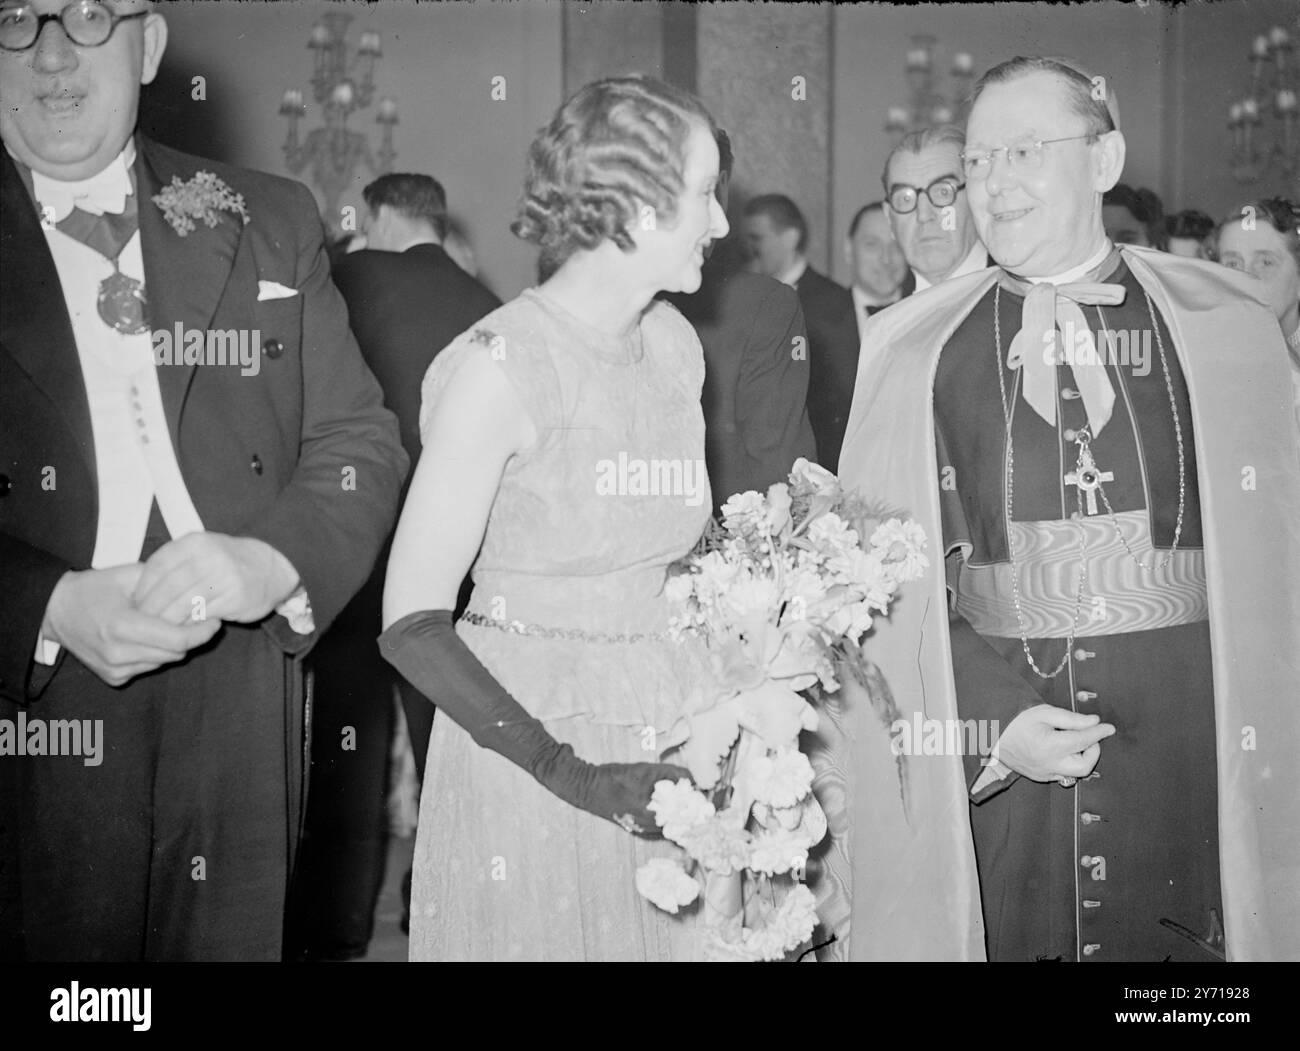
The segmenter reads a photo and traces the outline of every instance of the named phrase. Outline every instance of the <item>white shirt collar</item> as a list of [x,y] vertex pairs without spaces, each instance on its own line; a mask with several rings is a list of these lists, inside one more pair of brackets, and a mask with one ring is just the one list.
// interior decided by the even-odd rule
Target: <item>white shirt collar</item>
[[780,281],[792,287],[797,283],[807,270],[807,261],[803,258],[798,258],[794,264],[784,273],[779,278]]
[[[943,280],[948,280],[984,269],[987,264],[987,252],[982,242],[976,239],[967,255],[948,277]],[[913,274],[916,281],[916,291],[921,291],[932,286],[931,282],[913,268]]]
[[1034,277],[1022,278],[1032,284],[1047,283],[1058,285],[1069,284],[1077,281],[1100,265],[1110,253],[1113,247],[1111,241],[1106,237],[1099,249],[1083,263],[1059,274],[1045,277]]
[[31,171],[34,196],[41,206],[53,208],[55,221],[61,221],[76,207],[95,215],[107,213],[121,214],[125,209],[125,198],[134,192],[130,172],[135,159],[135,146],[129,138],[125,147],[104,169],[87,179],[71,181],[57,180],[34,170]]

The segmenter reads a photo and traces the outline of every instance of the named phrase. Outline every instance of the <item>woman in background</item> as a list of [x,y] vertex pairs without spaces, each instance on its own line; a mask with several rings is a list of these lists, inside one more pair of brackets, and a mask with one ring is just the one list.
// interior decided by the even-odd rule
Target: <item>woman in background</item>
[[[729,229],[714,192],[720,170],[714,122],[696,98],[650,78],[623,78],[590,83],[565,103],[531,146],[524,196],[513,231],[540,246],[543,282],[494,312],[439,354],[424,379],[421,429],[424,448],[396,534],[386,583],[381,651],[439,710],[430,743],[414,860],[411,959],[686,960],[698,955],[691,917],[659,912],[635,888],[635,869],[652,856],[672,856],[679,848],[660,840],[648,804],[655,782],[689,775],[658,762],[656,745],[689,694],[710,681],[702,649],[667,639],[666,568],[692,548],[711,514],[700,397],[704,366],[700,341],[675,308],[654,299],[657,291],[696,291],[706,246]],[[677,491],[643,496],[629,473],[655,460],[676,465]],[[458,584],[473,562],[474,590],[465,617],[451,626]]]
[[1277,197],[1251,202],[1235,210],[1219,225],[1217,243],[1218,261],[1224,265],[1246,272],[1262,283],[1264,296],[1278,321],[1287,344],[1293,385],[1297,422],[1300,427],[1300,207],[1286,198]]

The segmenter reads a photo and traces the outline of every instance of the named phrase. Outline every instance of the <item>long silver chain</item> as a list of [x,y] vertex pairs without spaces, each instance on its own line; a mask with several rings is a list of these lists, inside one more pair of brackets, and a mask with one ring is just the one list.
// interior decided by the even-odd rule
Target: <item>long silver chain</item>
[[1040,669],[1029,648],[1021,604],[1018,568],[1015,555],[1012,517],[1014,468],[1014,455],[1012,435],[1012,420],[1003,371],[1002,344],[1000,330],[1000,296],[1001,286],[1000,281],[995,287],[994,312],[996,365],[1006,430],[1006,456],[1004,477],[1006,525],[1013,598],[1022,649],[1032,670],[1041,678],[1052,679],[1058,676],[1067,665],[1078,630],[1087,578],[1086,529],[1083,524],[1083,503],[1082,490],[1076,486],[1076,496],[1079,513],[1079,551],[1080,563],[1079,580],[1071,628],[1067,639],[1065,652],[1054,670],[1049,673]]
[[[1021,604],[1018,568],[1015,557],[1012,521],[1014,462],[1011,415],[1003,371],[1000,325],[1000,282],[995,288],[994,311],[996,365],[1006,430],[1005,502],[1009,561],[1011,569],[1013,599],[1022,647],[1031,668],[1040,677],[1048,679],[1057,677],[1067,664],[1078,629],[1087,577],[1086,538],[1083,509],[1082,489],[1076,485],[1076,500],[1080,530],[1080,574],[1072,623],[1064,654],[1054,670],[1048,674],[1039,668],[1029,648]],[[1179,462],[1179,505],[1172,547],[1159,568],[1167,568],[1177,549],[1185,512],[1185,453],[1180,424],[1166,352],[1150,296],[1144,288],[1144,296],[1155,333],[1173,417]],[[1104,490],[1098,480],[1097,489],[1117,535],[1129,556],[1140,569],[1148,572],[1152,567],[1137,558],[1124,535]],[[1075,439],[1082,455],[1092,437],[1086,426]]]
[[[1185,512],[1185,454],[1178,411],[1170,372],[1162,337],[1150,296],[1144,288],[1144,295],[1155,334],[1172,413],[1177,445],[1179,472],[1179,502],[1175,529],[1171,548],[1158,567],[1161,571],[1169,566],[1178,547]],[[1119,538],[1129,556],[1141,571],[1147,572],[1154,568],[1155,557],[1154,544],[1151,563],[1145,564],[1135,555],[1123,533],[1103,487],[1098,480],[1097,490]]]

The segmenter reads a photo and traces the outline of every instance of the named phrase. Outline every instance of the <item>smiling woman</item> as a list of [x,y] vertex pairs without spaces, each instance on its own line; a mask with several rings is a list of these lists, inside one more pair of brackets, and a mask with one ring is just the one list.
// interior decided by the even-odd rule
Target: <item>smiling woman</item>
[[97,0],[85,0],[65,5],[59,0],[34,0],[27,4],[6,5],[0,15],[0,96],[7,102],[0,112],[0,133],[15,156],[34,171],[62,180],[84,179],[102,170],[122,149],[134,127],[140,86],[154,80],[167,41],[166,22],[141,2],[102,3]]
[[[532,144],[516,233],[542,247],[544,282],[494,312],[440,353],[425,376],[421,424],[424,447],[394,541],[385,591],[382,653],[436,708],[415,853],[410,936],[412,959],[644,960],[693,958],[699,953],[693,916],[660,913],[636,895],[635,872],[650,859],[676,856],[679,848],[643,839],[657,830],[648,806],[654,783],[687,775],[662,761],[656,746],[691,697],[713,688],[702,650],[668,638],[667,566],[692,548],[710,515],[701,398],[703,351],[690,323],[655,293],[698,289],[705,246],[728,229],[715,193],[720,163],[712,119],[695,98],[652,79],[635,77],[594,82],[568,100]],[[451,615],[458,585],[472,562],[474,589],[466,616],[453,629]]]

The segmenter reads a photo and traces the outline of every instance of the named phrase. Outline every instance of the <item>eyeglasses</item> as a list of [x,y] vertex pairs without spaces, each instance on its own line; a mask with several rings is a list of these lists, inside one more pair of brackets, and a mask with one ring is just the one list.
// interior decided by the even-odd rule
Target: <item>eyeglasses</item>
[[1000,152],[1004,153],[1011,168],[1015,170],[1034,170],[1042,166],[1044,147],[1049,144],[1095,138],[1095,133],[1087,133],[1081,135],[1029,142],[1010,146],[997,147],[990,151],[963,151],[960,155],[967,180],[981,181],[987,177],[991,169],[993,156]]
[[71,43],[84,47],[94,47],[104,44],[110,37],[119,22],[144,17],[148,12],[142,11],[120,16],[98,0],[78,0],[67,5],[57,14],[38,15],[29,4],[13,5],[0,9],[0,48],[9,51],[23,51],[35,46],[46,23],[51,21],[58,22]]
[[923,189],[902,184],[891,186],[887,200],[891,208],[899,214],[907,214],[912,212],[918,207],[920,195],[924,194],[933,206],[937,208],[948,207],[954,203],[959,192],[965,187],[965,183],[959,183],[951,177],[941,177]]

